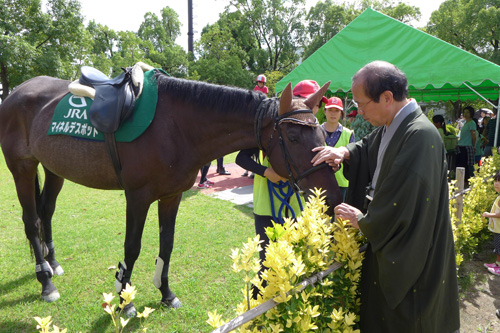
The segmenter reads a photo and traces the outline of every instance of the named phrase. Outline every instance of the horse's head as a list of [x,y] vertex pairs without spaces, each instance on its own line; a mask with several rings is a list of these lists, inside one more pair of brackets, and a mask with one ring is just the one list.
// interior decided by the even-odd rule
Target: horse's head
[[329,81],[319,90],[305,99],[293,99],[291,84],[287,85],[282,94],[280,101],[278,116],[273,126],[266,152],[272,166],[277,173],[291,182],[296,191],[302,191],[306,199],[314,188],[320,188],[326,191],[326,202],[329,206],[328,214],[333,215],[333,208],[342,202],[342,198],[333,170],[326,163],[313,167],[311,161],[315,154],[312,148],[325,145],[325,134],[311,110],[317,105],[328,88]]

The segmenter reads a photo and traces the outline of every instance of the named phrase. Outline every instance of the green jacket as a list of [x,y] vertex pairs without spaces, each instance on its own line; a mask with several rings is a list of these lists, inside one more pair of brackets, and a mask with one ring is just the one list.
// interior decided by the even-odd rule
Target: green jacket
[[[365,217],[359,221],[360,229],[369,241],[363,263],[361,281],[361,301],[360,324],[361,332],[404,332],[447,333],[457,331],[460,325],[458,292],[453,235],[449,212],[448,199],[447,167],[444,146],[436,129],[418,108],[403,120],[389,144],[385,153],[373,198],[366,211]],[[380,127],[358,142],[347,145],[350,155],[346,171],[350,184],[347,201],[362,210],[365,199],[365,188],[371,181],[375,167],[383,128]]]
[[[273,216],[271,206],[271,198],[269,194],[268,179],[255,174],[254,178],[253,195],[254,213],[258,215],[267,216]],[[290,204],[294,212],[295,216],[297,216],[301,214],[300,206],[297,199],[297,195],[294,194],[290,200]],[[273,196],[273,206],[277,216],[279,214],[281,202],[274,194]],[[262,151],[259,154],[258,162],[267,167],[269,166],[269,162],[267,158],[263,158]],[[287,209],[283,209],[279,217],[292,217],[291,212]],[[303,197],[299,196],[303,207],[305,206]],[[287,181],[288,185],[285,190],[291,187]]]
[[[344,126],[340,137],[334,147],[346,147],[349,142],[353,131],[345,127]],[[346,187],[350,186],[348,181],[345,177],[343,173],[343,164],[342,164],[340,169],[336,172],[335,171],[335,176],[339,187]]]

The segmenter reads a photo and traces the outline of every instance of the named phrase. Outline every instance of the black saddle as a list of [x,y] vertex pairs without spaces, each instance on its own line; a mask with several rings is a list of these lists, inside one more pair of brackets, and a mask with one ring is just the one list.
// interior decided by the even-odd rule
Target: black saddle
[[124,72],[111,80],[102,72],[92,67],[84,66],[81,69],[81,76],[79,80],[80,84],[95,88],[95,98],[88,113],[89,119],[93,126],[99,131],[105,133],[114,133],[124,121],[130,118],[133,112],[135,106],[136,94],[131,76],[131,68],[122,68]]

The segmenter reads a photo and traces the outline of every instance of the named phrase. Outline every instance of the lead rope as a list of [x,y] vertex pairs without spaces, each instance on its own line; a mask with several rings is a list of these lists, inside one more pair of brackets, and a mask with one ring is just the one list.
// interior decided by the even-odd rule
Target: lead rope
[[[283,225],[284,223],[283,213],[285,209],[289,211],[292,215],[292,218],[296,218],[296,215],[290,203],[290,200],[294,194],[299,204],[300,211],[303,212],[303,207],[300,196],[297,192],[295,192],[288,182],[281,181],[277,183],[274,183],[267,179],[271,207],[273,220]],[[280,207],[277,215],[274,206],[274,196],[281,202]],[[284,189],[287,188],[286,194]]]

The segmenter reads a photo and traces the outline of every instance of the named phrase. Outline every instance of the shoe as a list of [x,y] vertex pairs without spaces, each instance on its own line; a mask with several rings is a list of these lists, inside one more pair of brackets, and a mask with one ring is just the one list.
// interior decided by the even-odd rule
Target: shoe
[[254,179],[254,173],[251,173],[248,177],[248,178],[253,179]]
[[493,269],[497,267],[500,267],[500,266],[497,265],[496,262],[494,263],[490,263],[492,264],[485,263],[484,266],[485,267],[488,269],[491,268]]
[[215,183],[207,179],[204,183],[205,183],[211,186],[215,184]]
[[199,189],[206,189],[211,187],[211,185],[210,185],[205,182],[203,183],[199,183],[197,187]]
[[244,174],[240,175],[243,177],[247,177],[248,175],[248,171],[245,171]]
[[494,268],[488,268],[488,271],[493,274],[499,276],[500,276],[500,267],[496,267]]
[[228,175],[232,174],[224,169],[220,170],[217,170],[217,173],[220,175]]
[[496,315],[500,320],[500,309],[497,309],[496,311]]

